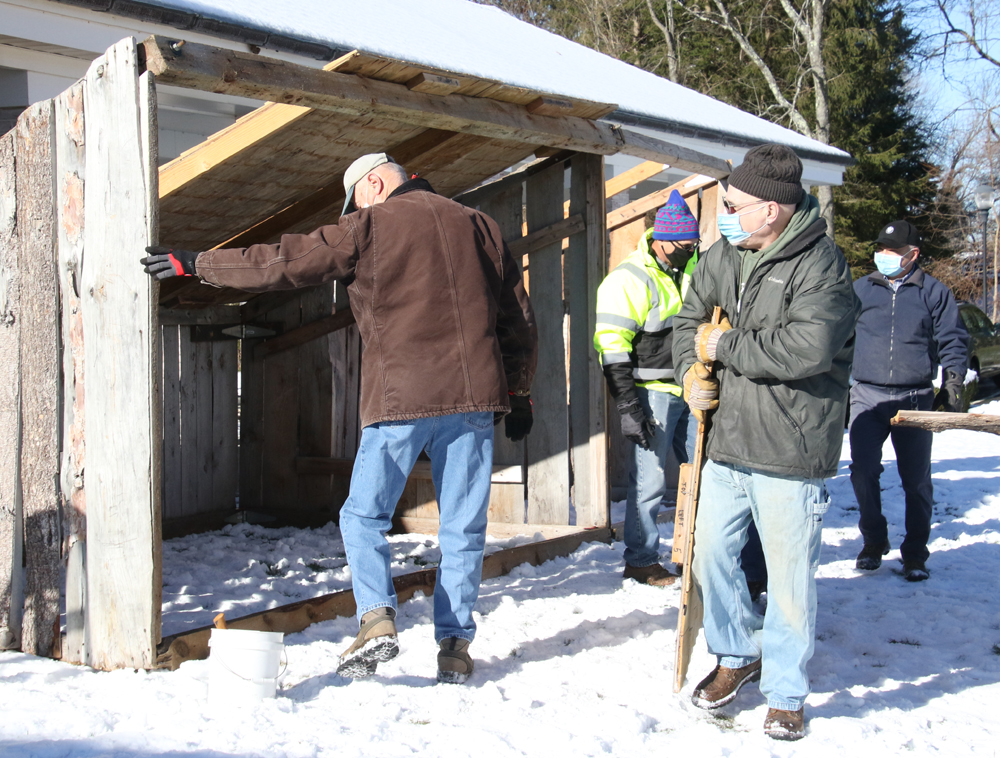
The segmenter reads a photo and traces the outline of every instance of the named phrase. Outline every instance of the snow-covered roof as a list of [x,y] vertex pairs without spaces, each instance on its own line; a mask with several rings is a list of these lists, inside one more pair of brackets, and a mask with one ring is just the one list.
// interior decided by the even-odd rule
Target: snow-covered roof
[[[698,136],[713,142],[746,146],[772,141],[794,147],[802,156],[840,165],[850,164],[849,154],[522,21],[496,8],[462,0],[216,0],[146,0],[129,6],[154,6],[249,30],[259,30],[316,46],[318,51],[341,52],[356,49],[372,55],[382,56],[567,97],[617,104],[619,110],[606,118],[636,124],[683,136]],[[168,12],[161,21],[181,26],[191,23],[178,16],[173,22]],[[114,3],[110,12],[121,12]]]

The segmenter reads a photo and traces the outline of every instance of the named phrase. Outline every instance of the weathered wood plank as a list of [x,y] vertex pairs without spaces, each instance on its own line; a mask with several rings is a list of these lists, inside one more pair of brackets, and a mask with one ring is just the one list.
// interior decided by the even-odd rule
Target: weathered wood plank
[[92,64],[85,79],[87,188],[85,199],[85,249],[81,293],[86,350],[86,376],[102,378],[87,387],[87,447],[88,659],[94,668],[151,668],[159,629],[161,581],[159,561],[160,459],[161,455],[158,296],[155,286],[134,262],[136,253],[155,240],[157,191],[154,98],[151,76],[138,77],[136,45],[130,38],[115,45]]
[[716,183],[715,178],[694,176],[687,178],[665,188],[652,193],[636,200],[607,214],[606,224],[609,231],[613,231],[642,217],[649,211],[658,208],[666,203],[672,191],[678,190],[683,197],[687,198],[697,195],[698,191]]
[[633,132],[619,126],[570,116],[554,117],[530,113],[525,106],[456,94],[442,96],[410,91],[406,86],[328,71],[320,71],[282,61],[187,42],[180,53],[174,53],[166,39],[152,37],[146,40],[147,65],[162,83],[298,105],[353,115],[381,115],[416,125],[601,154],[626,153],[686,170],[721,177],[728,176],[730,166],[720,159]]
[[[353,313],[349,308],[310,321],[279,336],[266,339],[255,347],[255,357],[265,358],[302,345],[352,325],[356,322]],[[304,299],[308,296],[303,294]]]
[[927,411],[899,411],[891,420],[892,426],[913,427],[938,432],[954,429],[960,429],[1000,434],[1000,416],[984,414],[954,413]]
[[536,254],[544,250],[556,250],[552,243],[560,243],[566,238],[584,231],[585,223],[582,215],[574,213],[574,215],[541,229],[535,231],[519,239],[510,242],[508,246],[512,255],[516,258],[526,255]]
[[[320,457],[300,456],[295,459],[295,470],[300,475],[349,475],[353,469],[355,459],[343,457]],[[498,484],[522,484],[524,480],[524,471],[520,465],[507,465],[494,463],[492,467],[491,482]],[[415,481],[432,481],[432,469],[430,460],[417,460],[412,468],[409,478]]]
[[[527,178],[546,170],[557,164],[563,164],[572,157],[573,152],[563,150],[553,155],[541,157],[517,169],[477,187],[455,196],[454,200],[469,207],[479,207],[489,215],[495,216],[486,209],[488,202],[501,193],[516,191],[518,196],[518,203],[522,205],[524,184]],[[510,242],[521,236],[521,222],[519,209],[517,230],[502,228],[506,239]]]
[[20,252],[22,325],[21,330],[21,380],[22,432],[21,465],[25,552],[25,600],[21,650],[34,654],[50,656],[58,654],[58,624],[61,589],[61,547],[62,529],[58,481],[61,420],[59,415],[60,385],[59,305],[56,242],[54,102],[50,100],[31,106],[20,118],[16,127],[18,230]]
[[235,510],[238,484],[237,374],[238,346],[236,341],[219,341],[210,343],[212,347],[212,462],[213,468],[211,510]]
[[[286,351],[273,356],[264,362],[264,394],[262,450],[262,508],[267,511],[295,507],[297,498],[297,476],[294,469],[294,461],[298,440],[299,380],[299,359],[295,351]],[[287,332],[301,325],[301,309],[298,301],[293,301],[269,313],[266,320],[283,324]]]
[[607,180],[605,184],[605,196],[611,197],[630,188],[643,181],[663,172],[668,166],[656,161],[647,161]]
[[205,409],[200,409],[197,378],[198,370],[197,344],[191,341],[191,329],[187,327],[179,327],[179,364],[180,454],[181,465],[180,478],[180,501],[178,511],[170,511],[173,517],[198,513],[199,474],[198,459],[199,435],[198,412],[210,411],[210,403],[204,401]]
[[23,526],[20,477],[21,423],[20,400],[20,332],[21,328],[20,283],[15,170],[15,139],[12,131],[0,137],[0,440],[4,440],[0,447],[0,649],[12,649],[20,646],[23,603]]
[[[357,612],[352,590],[345,590],[239,618],[227,620],[227,628],[282,632],[286,634],[297,633],[313,624],[339,617],[353,616]],[[610,528],[578,530],[568,534],[499,551],[483,558],[482,580],[486,580],[509,574],[515,567],[525,564],[537,566],[555,558],[569,555],[585,543],[612,540]],[[157,667],[174,670],[186,661],[208,658],[211,625],[165,639],[158,654]],[[433,593],[437,569],[429,569],[392,578],[399,604],[408,601],[418,590],[428,595]]]
[[61,472],[60,477],[65,535],[63,540],[66,557],[66,634],[62,654],[62,659],[76,664],[85,662],[86,557],[85,438],[85,355],[80,295],[80,279],[83,251],[85,166],[83,81],[79,81],[56,99],[56,155],[58,271],[62,314],[61,320],[63,400]]
[[[193,342],[193,349],[195,357],[194,372],[195,393],[197,397],[198,412],[193,421],[196,428],[195,477],[196,500],[192,503],[187,503],[189,513],[201,514],[213,510],[214,447],[213,442],[213,342]],[[186,477],[191,472],[185,472]]]
[[[324,336],[303,345],[296,351],[299,358],[299,404],[297,413],[299,418],[298,454],[310,456],[331,456],[333,440],[332,422],[333,374],[328,337]],[[305,476],[298,476],[298,500],[301,507],[312,508],[318,511],[331,511],[332,480],[329,474]],[[334,299],[335,285],[330,283],[302,297],[302,321],[313,322],[333,312],[335,307]]]
[[[360,365],[361,343],[357,325],[330,334],[329,342],[332,377],[332,438],[331,456],[354,458],[359,444],[359,414],[358,409],[360,385]],[[331,500],[333,510],[337,512],[348,497],[351,473],[347,471],[340,474],[334,474],[332,480]],[[338,283],[335,289],[335,305],[339,310],[350,309],[347,289]]]
[[[561,245],[556,241],[550,248],[538,251],[531,263],[530,295],[536,318],[539,344],[539,359],[532,394],[534,402],[534,425],[526,440],[528,467],[527,522],[543,524],[569,524],[569,497],[568,417],[566,375],[566,348],[564,338],[564,315]],[[562,220],[563,205],[564,167],[559,165],[529,179],[527,183],[526,213],[529,232]]]
[[162,413],[163,445],[162,461],[163,477],[162,514],[164,519],[171,519],[183,516],[183,481],[181,423],[182,416],[181,393],[181,376],[180,333],[189,332],[187,326],[165,325],[161,328],[163,360],[163,409]]
[[[504,189],[487,197],[480,206],[481,210],[496,221],[506,241],[520,239],[523,219],[523,197],[524,187],[522,174],[522,181],[508,183]],[[525,520],[526,485],[523,481],[518,483],[503,484],[494,482],[491,487],[488,517],[490,521],[521,525]],[[512,442],[504,434],[504,421],[494,427],[494,465],[515,466],[522,470],[526,464],[525,441]],[[562,165],[564,161],[556,161],[549,165]],[[520,258],[514,257],[515,262],[520,266]]]
[[240,344],[241,379],[239,421],[239,507],[246,510],[257,510],[261,509],[263,488],[262,479],[263,462],[264,360],[254,357],[255,346],[260,340],[242,340]]
[[[512,524],[489,521],[487,527],[486,536],[501,539],[507,539],[518,536],[528,536],[541,535],[543,539],[551,539],[581,532],[581,527],[575,526],[528,524]],[[436,516],[432,518],[422,518],[396,514],[393,519],[393,532],[398,533],[436,535],[439,530],[439,520]]]
[[[608,456],[607,417],[607,391],[599,356],[590,343],[588,347],[589,387],[589,470],[588,507],[589,515],[585,514],[582,505],[577,512],[577,526],[609,526],[611,521]],[[586,265],[587,271],[588,321],[587,334],[592,336],[596,332],[597,290],[608,271],[607,232],[602,222],[605,218],[606,201],[603,158],[584,158],[585,209],[584,214],[587,226]]]

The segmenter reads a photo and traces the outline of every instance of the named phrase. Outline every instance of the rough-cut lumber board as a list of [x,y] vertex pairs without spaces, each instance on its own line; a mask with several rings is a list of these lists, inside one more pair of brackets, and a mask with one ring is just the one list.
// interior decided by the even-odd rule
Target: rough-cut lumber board
[[[361,342],[357,325],[330,334],[329,343],[332,374],[332,430],[333,436],[331,455],[338,457],[354,457],[357,451],[360,425],[358,409],[360,386],[360,370]],[[337,512],[348,496],[351,473],[333,476],[331,505]],[[338,283],[335,289],[335,306],[339,309],[350,309],[349,300],[346,288]]]
[[722,202],[723,195],[719,182],[705,187],[702,191],[699,220],[700,244],[700,250],[706,250],[721,238],[717,222],[717,215],[722,209]]
[[180,373],[180,334],[188,331],[184,326],[164,325],[161,330],[163,375],[162,386],[163,409],[162,414],[163,443],[162,462],[163,478],[161,505],[163,520],[183,517],[183,507],[182,484],[183,480],[181,430],[181,421],[182,415]]
[[668,166],[662,163],[654,161],[647,161],[605,181],[605,197],[611,197],[630,188],[643,181],[663,172]]
[[[299,383],[299,357],[296,351],[287,351],[273,356],[264,362],[264,394],[262,450],[262,509],[266,511],[294,507],[297,500],[297,478],[294,463],[298,441]],[[292,301],[268,314],[267,320],[282,324],[287,332],[300,325],[301,310],[299,301]]]
[[[295,468],[297,473],[301,475],[348,475],[352,472],[355,461],[350,458],[344,458],[309,456],[300,456],[295,459]],[[524,475],[522,467],[518,465],[507,465],[494,463],[492,467],[491,482],[501,484],[519,484],[524,482]],[[417,460],[408,478],[415,480],[432,481],[431,461],[427,460]]]
[[673,190],[678,190],[685,199],[697,195],[698,190],[714,184],[715,180],[708,177],[689,177],[665,188],[634,201],[612,212],[607,215],[607,229],[612,231],[633,221],[644,216],[647,212],[666,203]]
[[161,451],[158,298],[155,287],[134,261],[137,253],[156,240],[157,200],[155,97],[151,75],[138,76],[136,45],[130,38],[115,45],[91,65],[86,78],[86,138],[85,251],[81,291],[86,350],[86,376],[102,378],[87,387],[87,446],[88,664],[99,669],[152,667],[160,628],[160,456]]
[[934,432],[939,432],[954,429],[960,429],[1000,434],[1000,416],[984,414],[956,413],[951,413],[927,411],[899,411],[891,420],[892,425],[897,426],[920,428]]
[[[299,377],[299,427],[298,454],[309,456],[330,456],[332,452],[333,436],[332,424],[333,376],[328,338],[325,336],[303,345],[297,352],[300,364]],[[299,475],[298,480],[298,506],[328,512],[332,505],[332,480],[330,475],[308,476]],[[312,321],[332,313],[335,308],[335,284],[331,282],[301,298],[303,321]]]
[[60,387],[59,302],[56,245],[54,102],[50,100],[34,105],[20,116],[16,129],[17,192],[21,312],[21,376],[22,434],[21,460],[25,553],[25,600],[21,650],[37,655],[57,655],[59,639],[57,631],[61,590],[61,546],[62,530],[58,481],[61,420],[59,415]]
[[[496,221],[506,241],[520,238],[523,213],[523,173],[522,180],[507,185],[505,189],[488,197],[480,204],[480,209]],[[523,482],[519,484],[504,484],[492,483],[487,517],[490,521],[511,524],[522,524],[525,520],[526,487]],[[504,431],[505,421],[494,427],[494,464],[516,466],[523,470],[526,461],[524,440],[514,442],[507,438]],[[514,257],[516,265],[520,265],[520,258]]]
[[553,251],[560,248],[554,247],[553,243],[560,243],[565,239],[585,230],[586,225],[583,216],[578,213],[538,230],[512,242],[508,246],[512,255],[516,258],[526,255],[530,255],[545,250]]
[[66,633],[62,651],[62,660],[82,664],[86,659],[85,645],[86,573],[86,507],[84,483],[85,460],[85,377],[83,327],[79,289],[83,251],[85,166],[83,81],[79,81],[56,99],[56,156],[58,268],[62,314],[61,322],[63,395],[62,446],[60,479],[65,533],[63,540],[66,551]]
[[[235,619],[227,619],[227,628],[282,632],[286,634],[297,633],[313,624],[339,617],[353,616],[357,612],[352,590],[345,590]],[[610,528],[599,529],[577,530],[569,534],[496,552],[484,558],[482,579],[487,580],[508,574],[515,567],[525,564],[537,566],[555,558],[569,555],[586,542],[611,541]],[[207,626],[164,639],[157,658],[157,667],[174,670],[187,660],[207,659],[209,652],[208,643],[212,627]],[[408,601],[418,590],[429,596],[434,590],[437,568],[393,577],[393,583],[399,604]]]
[[[551,539],[581,532],[582,528],[574,525],[570,526],[531,524],[514,524],[489,521],[487,528],[487,536],[502,539],[506,539],[518,536],[533,536],[539,534],[545,539]],[[393,518],[393,528],[396,533],[406,533],[436,535],[439,529],[439,520],[436,516],[432,518],[421,518],[397,514]]]
[[425,72],[421,72],[406,82],[407,88],[413,91],[437,95],[447,95],[456,91],[461,88],[462,82],[454,78]]
[[320,71],[282,61],[273,61],[257,56],[187,42],[176,54],[166,39],[151,37],[145,41],[148,67],[162,83],[320,109],[352,115],[379,114],[413,125],[467,132],[487,137],[553,146],[606,155],[621,152],[722,178],[729,174],[729,166],[720,159],[657,140],[611,124],[572,117],[543,116],[530,113],[526,107],[456,94],[444,96],[413,92],[403,86],[330,71]]
[[[526,438],[528,467],[527,518],[528,523],[569,524],[569,498],[568,418],[562,270],[561,245],[557,242],[548,250],[539,250],[531,263],[530,295],[536,318],[539,344],[539,354],[536,378],[532,390],[534,421],[531,433]],[[528,179],[526,209],[529,232],[562,220],[564,166],[560,164]]]
[[255,357],[262,358],[267,358],[287,350],[298,347],[331,333],[348,327],[356,323],[353,312],[348,308],[314,320],[286,332],[279,336],[264,340],[255,347]]
[[568,100],[551,97],[547,97],[541,96],[527,104],[526,108],[529,113],[545,116],[562,116],[571,114],[573,110],[573,103]]
[[241,387],[239,427],[239,505],[242,510],[260,510],[262,506],[263,486],[262,474],[263,464],[264,360],[254,357],[255,346],[260,340],[241,340]]
[[23,527],[20,478],[21,417],[20,412],[20,345],[21,313],[19,296],[20,280],[18,264],[17,217],[14,131],[0,137],[0,442],[0,560],[0,649],[12,649],[20,646],[23,603]]
[[[212,342],[196,342],[192,341],[191,349],[194,355],[194,367],[193,378],[195,387],[194,391],[197,398],[197,415],[191,419],[185,419],[183,423],[193,421],[196,428],[196,440],[194,480],[196,495],[195,500],[184,503],[188,514],[200,513],[212,510],[213,444],[213,423],[212,400],[213,383],[212,370]],[[190,471],[185,471],[185,478],[191,475]],[[186,329],[190,337],[191,329]]]
[[209,510],[232,511],[236,506],[238,483],[238,420],[237,413],[238,391],[237,385],[238,367],[238,345],[236,341],[219,341],[211,343],[212,379],[212,490]]

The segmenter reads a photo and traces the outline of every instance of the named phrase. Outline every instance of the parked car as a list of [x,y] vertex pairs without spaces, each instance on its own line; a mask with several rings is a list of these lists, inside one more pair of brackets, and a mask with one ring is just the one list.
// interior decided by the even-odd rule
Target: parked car
[[980,378],[991,378],[1000,374],[1000,331],[983,312],[976,305],[966,302],[960,302],[959,309],[961,318],[970,336],[969,359],[969,367],[978,373]]

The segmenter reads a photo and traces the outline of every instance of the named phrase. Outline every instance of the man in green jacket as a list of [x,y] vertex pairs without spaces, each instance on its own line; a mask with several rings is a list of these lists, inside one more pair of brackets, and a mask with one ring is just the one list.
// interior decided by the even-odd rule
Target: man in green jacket
[[681,388],[675,378],[672,359],[673,317],[679,310],[697,260],[699,225],[680,193],[674,190],[656,216],[654,226],[646,231],[636,250],[610,272],[598,289],[595,347],[600,353],[604,374],[620,415],[621,431],[630,444],[625,522],[624,578],[655,586],[671,585],[677,577],[659,563],[659,535],[656,518],[667,489],[666,461],[671,448],[679,462],[686,462],[689,411],[681,396]]
[[[718,226],[724,237],[703,255],[675,324],[674,364],[684,383],[685,397],[695,413],[713,409],[695,531],[694,581],[704,603],[704,628],[709,651],[717,656],[718,666],[695,688],[692,698],[697,707],[712,709],[731,703],[744,683],[758,680],[770,707],[763,728],[774,739],[797,739],[805,735],[803,704],[810,689],[806,666],[814,651],[816,604],[815,572],[818,565],[823,515],[830,504],[824,480],[836,472],[841,452],[856,322],[860,310],[846,259],[827,234],[816,200],[801,187],[802,163],[789,147],[765,145],[752,149],[731,176]],[[738,558],[752,518],[760,534],[768,567],[768,603],[764,618],[754,612]],[[728,319],[718,326],[709,324],[714,306],[721,306]],[[717,380],[710,376],[704,364],[714,362]]]

